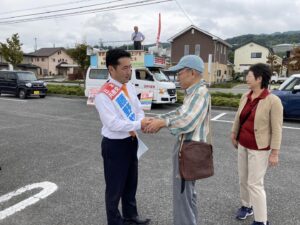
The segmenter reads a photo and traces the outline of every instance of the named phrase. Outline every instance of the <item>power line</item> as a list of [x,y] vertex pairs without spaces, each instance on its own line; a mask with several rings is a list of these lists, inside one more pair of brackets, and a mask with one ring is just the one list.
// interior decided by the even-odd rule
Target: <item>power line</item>
[[175,0],[175,2],[176,2],[178,6],[187,18],[191,23],[193,26],[194,24],[194,23],[192,19],[191,18],[180,4],[178,1],[179,0]]
[[18,18],[33,16],[46,14],[50,14],[59,12],[70,11],[78,9],[87,8],[95,6],[104,5],[113,3],[117,2],[126,1],[124,0],[114,0],[112,1],[103,3],[99,3],[85,6],[76,7],[65,9],[56,10],[43,12],[38,13],[28,14],[16,16],[8,17],[4,18],[0,18],[0,20],[4,20]]
[[38,9],[51,8],[58,6],[73,4],[82,3],[80,2],[96,1],[94,0],[79,0],[81,1],[76,1],[61,3],[57,4],[47,5],[42,6],[33,8],[22,9],[10,11],[0,12],[0,14],[4,15],[5,14],[9,14],[17,12],[21,12],[25,11],[34,10]]
[[42,20],[71,16],[81,15],[85,14],[101,12],[108,11],[123,9],[141,6],[157,4],[165,2],[174,1],[172,0],[158,0],[160,1],[154,0],[147,0],[149,1],[144,0],[144,1],[122,4],[118,5],[105,7],[94,9],[85,10],[61,14],[56,14],[47,16],[43,16],[31,18],[15,20],[4,21],[0,22],[0,26],[2,24],[13,24],[18,23],[35,21]]

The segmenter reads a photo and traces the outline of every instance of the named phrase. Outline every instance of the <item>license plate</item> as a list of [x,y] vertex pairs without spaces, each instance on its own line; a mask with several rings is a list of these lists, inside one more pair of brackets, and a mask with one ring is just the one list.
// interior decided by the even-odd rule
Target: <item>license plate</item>
[[39,95],[40,93],[40,91],[34,91],[33,95],[34,94],[35,95]]

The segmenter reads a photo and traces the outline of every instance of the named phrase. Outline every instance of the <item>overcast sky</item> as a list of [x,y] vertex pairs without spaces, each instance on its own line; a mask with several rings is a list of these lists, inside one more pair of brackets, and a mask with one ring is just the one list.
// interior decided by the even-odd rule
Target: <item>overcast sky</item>
[[[91,45],[99,44],[101,38],[103,42],[112,41],[123,41],[130,40],[134,25],[138,25],[140,30],[146,37],[145,44],[155,43],[158,26],[158,14],[161,13],[162,18],[161,41],[165,42],[176,33],[191,25],[191,20],[196,26],[224,39],[245,34],[255,34],[280,32],[300,30],[300,21],[299,17],[300,7],[300,0],[294,0],[290,1],[284,0],[199,0],[177,0],[182,9],[173,1],[153,5],[149,5],[111,11],[92,13],[82,15],[14,24],[6,24],[4,18],[27,14],[52,11],[95,4],[111,2],[113,0],[25,0],[0,0],[0,42],[3,42],[14,33],[19,33],[24,52],[29,52],[34,50],[34,38],[37,38],[37,44],[38,48],[45,47],[73,47],[76,43],[80,43],[84,41]],[[125,4],[144,0],[120,0],[108,5],[95,6],[87,9],[111,6],[119,4]],[[49,7],[50,5],[64,3],[70,3],[66,5],[58,5],[54,7]],[[27,11],[11,12],[18,10],[23,10],[25,9],[31,9]],[[39,9],[32,9],[32,8],[44,7]]]

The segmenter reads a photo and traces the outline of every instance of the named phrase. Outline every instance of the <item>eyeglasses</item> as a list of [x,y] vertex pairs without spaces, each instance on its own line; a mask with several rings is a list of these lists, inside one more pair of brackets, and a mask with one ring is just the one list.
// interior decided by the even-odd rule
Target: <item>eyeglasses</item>
[[179,76],[188,70],[192,70],[189,68],[184,68],[182,69],[177,72],[177,76]]

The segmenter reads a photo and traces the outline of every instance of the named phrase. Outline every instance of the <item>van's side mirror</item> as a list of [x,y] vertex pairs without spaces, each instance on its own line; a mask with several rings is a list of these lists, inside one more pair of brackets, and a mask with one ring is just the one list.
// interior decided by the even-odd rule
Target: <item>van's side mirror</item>
[[292,93],[296,93],[300,91],[300,85],[295,85],[293,89]]

